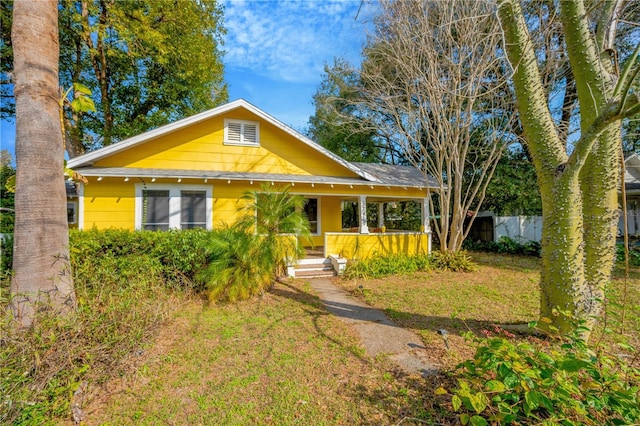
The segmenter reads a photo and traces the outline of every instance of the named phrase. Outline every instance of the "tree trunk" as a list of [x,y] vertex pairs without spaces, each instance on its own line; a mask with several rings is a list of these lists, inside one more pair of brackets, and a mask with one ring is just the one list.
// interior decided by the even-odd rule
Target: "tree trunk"
[[12,309],[15,317],[22,326],[28,326],[33,322],[36,310],[43,306],[50,306],[59,311],[67,311],[75,307],[75,298],[69,261],[68,228],[66,217],[66,195],[63,172],[63,144],[59,118],[58,63],[59,47],[58,43],[57,0],[16,0],[14,4],[12,35],[14,62],[16,117],[16,172],[15,216],[13,276],[11,285]]
[[[605,291],[613,266],[617,218],[618,158],[620,139],[620,120],[637,112],[638,104],[614,86],[617,78],[611,57],[601,40],[604,32],[613,38],[621,2],[609,3],[594,37],[583,0],[560,2],[560,15],[580,112],[580,139],[574,142],[572,151],[567,154],[563,131],[558,132],[549,111],[535,53],[519,1],[500,0],[498,12],[504,31],[507,55],[514,68],[514,85],[522,124],[538,176],[542,196],[543,220],[541,295],[541,317],[550,319],[549,328],[556,327],[562,334],[578,330],[587,339],[594,323],[600,314]],[[623,74],[622,87],[631,87],[633,76]],[[628,67],[633,66],[636,57],[631,57]],[[577,329],[584,324],[590,330]]]

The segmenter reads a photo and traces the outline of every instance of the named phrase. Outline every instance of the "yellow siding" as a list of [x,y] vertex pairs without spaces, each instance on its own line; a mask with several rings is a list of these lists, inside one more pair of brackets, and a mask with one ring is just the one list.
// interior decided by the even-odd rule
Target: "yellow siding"
[[418,254],[428,254],[428,247],[429,235],[418,233],[395,233],[373,234],[364,235],[360,234],[339,233],[333,234],[325,235],[325,253],[330,254],[337,254],[348,259],[366,259],[378,255],[384,255],[404,253],[409,255]]
[[126,182],[111,180],[112,181],[96,182],[85,185],[84,190],[84,229],[99,228],[120,228],[133,230],[135,227],[135,194],[134,181]]
[[258,121],[257,117],[243,110],[237,110],[224,117],[215,117],[204,122],[193,125],[100,160],[96,162],[95,167],[114,167],[203,170],[214,171],[289,174],[296,175],[316,175],[350,177],[355,177],[354,173],[319,153],[282,130],[264,121],[260,122],[260,147],[224,145],[224,118]]
[[[127,183],[121,178],[104,178],[101,182],[91,176],[90,183],[84,186],[84,219],[83,228],[114,228],[135,229],[135,183],[151,184],[150,179],[131,178]],[[394,197],[419,198],[425,195],[425,190],[378,187],[360,187],[336,186],[332,188],[328,185],[316,184],[314,188],[309,184],[298,184],[289,188],[290,193],[320,198],[320,235],[312,238],[314,246],[324,246],[323,234],[327,232],[340,232],[342,227],[341,201],[343,197],[354,199],[362,192],[369,197]],[[216,181],[209,180],[208,185],[212,186],[213,203],[212,222],[213,229],[219,228],[225,224],[232,225],[238,219],[239,198],[248,190],[260,190],[262,183]],[[183,179],[183,184],[192,185],[205,185],[202,179]],[[178,184],[174,179],[157,179],[156,184]],[[271,187],[276,190],[281,189],[286,185],[275,185]],[[309,245],[308,241],[303,241],[303,245]],[[339,195],[330,195],[333,191]]]

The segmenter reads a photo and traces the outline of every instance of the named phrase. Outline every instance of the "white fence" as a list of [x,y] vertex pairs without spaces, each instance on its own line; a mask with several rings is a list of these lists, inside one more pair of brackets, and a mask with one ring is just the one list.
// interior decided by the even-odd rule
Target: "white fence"
[[513,216],[503,217],[493,216],[494,231],[494,241],[499,241],[502,236],[508,237],[520,243],[525,243],[529,241],[541,242],[542,222],[542,216]]
[[[493,233],[494,241],[499,241],[501,237],[505,236],[522,243],[529,241],[541,242],[542,222],[542,216],[513,216],[503,217],[493,216]],[[640,210],[634,209],[628,211],[628,230],[630,236],[640,236]],[[622,214],[620,214],[618,229],[618,236],[624,234]]]
[[[627,218],[628,232],[630,236],[640,236],[640,209],[634,206],[635,207],[627,209]],[[624,235],[624,221],[623,216],[621,211],[620,214],[618,228],[618,235]]]

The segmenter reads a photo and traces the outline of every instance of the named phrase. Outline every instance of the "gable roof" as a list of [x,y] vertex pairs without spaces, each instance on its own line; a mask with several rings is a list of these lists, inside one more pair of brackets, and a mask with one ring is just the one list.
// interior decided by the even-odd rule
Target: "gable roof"
[[239,99],[206,111],[157,128],[74,158],[69,160],[67,166],[73,169],[78,169],[92,166],[97,161],[150,141],[162,136],[167,135],[192,125],[223,114],[238,108],[242,108],[254,114],[260,118],[294,137],[298,140],[316,151],[323,156],[346,168],[367,181],[380,183],[378,179],[360,167],[345,160],[296,131],[243,99]]

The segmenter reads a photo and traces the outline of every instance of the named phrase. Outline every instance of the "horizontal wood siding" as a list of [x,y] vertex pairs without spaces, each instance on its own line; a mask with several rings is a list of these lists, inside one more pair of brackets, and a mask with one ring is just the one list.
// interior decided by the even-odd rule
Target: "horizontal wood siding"
[[[131,178],[127,183],[123,178],[103,178],[100,182],[94,177],[89,177],[89,183],[84,188],[84,229],[99,228],[114,228],[135,229],[135,183],[152,184],[150,179]],[[410,189],[378,187],[356,187],[352,189],[347,186],[336,185],[334,189],[327,185],[319,185],[297,184],[289,189],[291,193],[309,196],[317,196],[320,200],[320,232],[340,232],[342,227],[341,196],[354,198],[362,192],[369,197],[423,197],[426,193],[417,189]],[[211,185],[213,198],[212,225],[214,229],[235,223],[238,217],[238,210],[241,206],[239,199],[248,190],[260,190],[262,183],[242,181],[210,180],[205,184],[202,179],[182,179],[182,185]],[[158,179],[153,183],[177,185],[176,179]],[[324,236],[313,237],[313,245],[324,246]],[[286,186],[277,184],[271,187],[279,191]],[[339,195],[331,195],[332,191]],[[310,245],[307,241],[303,245]]]
[[260,122],[260,146],[242,146],[224,145],[224,118],[258,121],[256,117],[244,111],[236,111],[224,117],[217,117],[147,142],[96,162],[95,167],[128,167],[132,168],[208,170],[214,171],[265,173],[301,175],[316,175],[350,177],[356,177],[353,172],[324,156],[280,129],[265,122]]
[[369,234],[331,233],[325,236],[325,253],[330,254],[336,254],[351,260],[354,259],[366,259],[378,255],[403,254],[411,255],[418,254],[427,254],[428,250],[428,235],[421,233],[391,233]]
[[84,220],[83,229],[100,228],[98,229],[111,228],[117,228],[133,230],[135,226],[135,189],[133,180],[127,182],[112,180],[110,181],[92,182],[84,187]]

